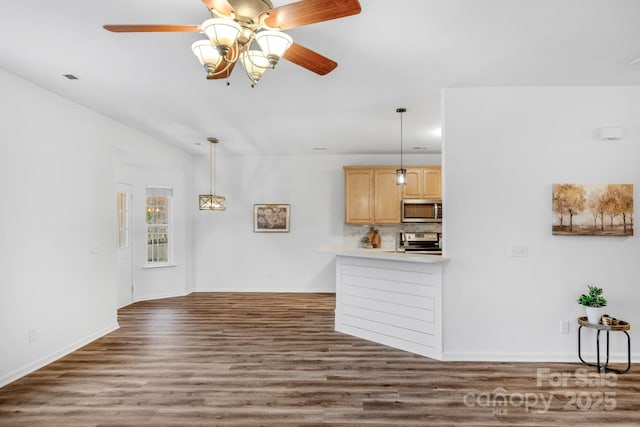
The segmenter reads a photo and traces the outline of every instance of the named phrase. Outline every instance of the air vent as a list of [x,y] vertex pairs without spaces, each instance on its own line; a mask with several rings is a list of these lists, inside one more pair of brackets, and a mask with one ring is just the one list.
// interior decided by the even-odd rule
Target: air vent
[[74,76],[76,75],[70,74],[63,74],[64,77],[70,80],[78,80],[78,77]]

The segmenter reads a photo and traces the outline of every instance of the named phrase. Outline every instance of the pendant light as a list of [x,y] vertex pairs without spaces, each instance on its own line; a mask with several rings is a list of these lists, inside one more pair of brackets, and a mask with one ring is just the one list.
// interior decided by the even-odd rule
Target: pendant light
[[210,162],[210,194],[200,195],[199,198],[199,210],[223,211],[226,210],[226,202],[225,197],[215,195],[215,154],[214,156],[215,149],[215,145],[219,142],[217,138],[206,138],[210,143],[210,154],[209,158]]
[[406,112],[406,108],[401,107],[396,109],[396,113],[400,113],[400,168],[396,170],[396,185],[406,185],[406,169],[403,168],[403,164],[402,160],[403,150],[402,137],[403,139],[402,113]]

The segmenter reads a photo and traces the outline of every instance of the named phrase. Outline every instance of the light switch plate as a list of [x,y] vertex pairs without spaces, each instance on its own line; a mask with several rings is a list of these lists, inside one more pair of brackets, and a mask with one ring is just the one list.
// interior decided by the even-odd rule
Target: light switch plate
[[524,245],[512,245],[510,249],[509,256],[512,257],[528,257],[528,246]]
[[101,242],[96,240],[95,241],[91,241],[90,246],[90,253],[93,254],[97,254],[101,252]]

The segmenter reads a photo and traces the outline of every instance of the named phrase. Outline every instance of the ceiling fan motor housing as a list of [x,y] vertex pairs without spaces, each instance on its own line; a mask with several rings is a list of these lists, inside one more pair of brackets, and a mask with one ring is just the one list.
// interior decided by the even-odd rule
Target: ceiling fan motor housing
[[234,8],[236,12],[238,17],[245,17],[250,19],[256,22],[259,15],[264,12],[273,8],[271,1],[267,0],[228,0],[228,3]]
[[[242,31],[237,40],[239,45],[243,46],[250,42],[258,29],[260,22],[259,15],[273,8],[272,3],[268,0],[228,0],[229,4],[233,7],[236,13],[235,20],[242,28]],[[216,15],[212,10],[212,16]]]

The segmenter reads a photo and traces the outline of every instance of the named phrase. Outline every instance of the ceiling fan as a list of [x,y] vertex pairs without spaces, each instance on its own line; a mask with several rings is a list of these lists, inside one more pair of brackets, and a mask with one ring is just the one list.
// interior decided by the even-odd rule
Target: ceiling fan
[[240,59],[253,87],[260,79],[264,71],[275,66],[281,57],[320,75],[325,75],[337,67],[337,63],[316,52],[294,42],[284,30],[358,14],[362,10],[358,0],[304,0],[274,8],[270,0],[202,0],[213,18],[205,20],[202,25],[104,25],[105,29],[112,32],[204,32],[209,39],[193,42],[192,50],[207,72],[207,79],[229,78],[236,63]]

